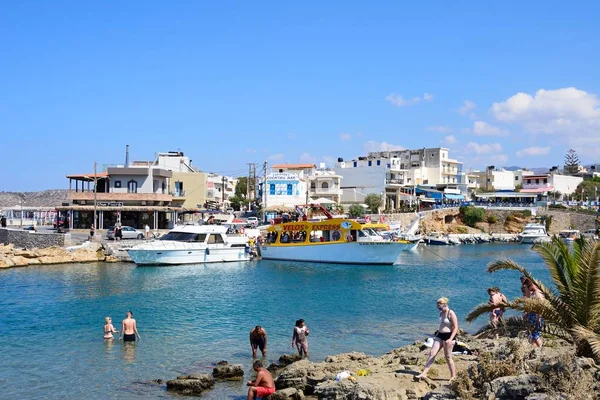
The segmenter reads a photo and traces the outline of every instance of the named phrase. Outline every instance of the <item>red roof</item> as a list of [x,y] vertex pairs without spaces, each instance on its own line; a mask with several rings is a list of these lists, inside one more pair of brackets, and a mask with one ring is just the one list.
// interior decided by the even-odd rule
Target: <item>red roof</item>
[[272,166],[272,168],[277,169],[303,169],[316,168],[316,164],[276,164]]
[[554,189],[553,187],[544,187],[542,188],[537,188],[525,189],[521,189],[520,192],[525,193],[542,193],[546,192],[555,190]]

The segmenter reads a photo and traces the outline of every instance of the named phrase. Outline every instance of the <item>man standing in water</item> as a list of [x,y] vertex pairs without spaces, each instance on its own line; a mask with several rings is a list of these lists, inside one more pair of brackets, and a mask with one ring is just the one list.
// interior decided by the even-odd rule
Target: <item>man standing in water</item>
[[250,343],[252,348],[253,358],[257,357],[257,349],[260,349],[263,357],[266,357],[267,347],[267,335],[265,329],[258,325],[251,330],[249,335]]
[[246,386],[249,386],[247,400],[252,400],[258,397],[263,398],[272,394],[276,391],[275,386],[271,373],[266,369],[264,367],[261,361],[258,360],[253,363],[253,368],[257,373],[256,379],[253,381],[248,381]]
[[133,317],[133,313],[128,310],[126,313],[126,319],[123,320],[122,325],[121,334],[124,342],[135,342],[136,338],[141,339],[136,325],[136,321]]

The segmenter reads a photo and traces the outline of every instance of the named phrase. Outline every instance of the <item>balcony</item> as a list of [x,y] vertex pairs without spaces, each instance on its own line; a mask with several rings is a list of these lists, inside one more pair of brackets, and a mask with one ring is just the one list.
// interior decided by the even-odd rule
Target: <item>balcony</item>
[[[172,201],[173,196],[171,194],[153,193],[96,193],[96,201],[153,201],[168,202]],[[94,201],[94,192],[76,192],[72,191],[68,193],[68,200],[73,201]]]
[[405,184],[405,180],[403,179],[386,179],[386,185],[403,185]]
[[323,188],[318,187],[314,188],[310,188],[309,193],[312,195],[342,195],[342,189],[336,188]]
[[186,193],[185,190],[175,190],[177,191],[172,191],[168,193],[173,196],[173,199],[181,199],[186,197]]

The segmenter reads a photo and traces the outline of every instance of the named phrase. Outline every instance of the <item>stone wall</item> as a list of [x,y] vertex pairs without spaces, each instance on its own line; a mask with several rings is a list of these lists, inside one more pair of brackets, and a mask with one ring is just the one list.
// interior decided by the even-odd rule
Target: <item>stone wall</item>
[[546,215],[552,216],[552,220],[549,234],[557,233],[561,230],[573,228],[581,231],[582,232],[589,229],[596,229],[596,221],[600,222],[600,214],[595,215],[575,212],[569,212],[561,210],[551,210],[553,209],[544,210],[540,209],[538,213],[539,216]]
[[25,248],[29,249],[38,248],[45,248],[53,246],[63,247],[65,244],[65,235],[56,233],[39,233],[24,230],[0,228],[0,243],[5,245],[12,244],[18,248]]

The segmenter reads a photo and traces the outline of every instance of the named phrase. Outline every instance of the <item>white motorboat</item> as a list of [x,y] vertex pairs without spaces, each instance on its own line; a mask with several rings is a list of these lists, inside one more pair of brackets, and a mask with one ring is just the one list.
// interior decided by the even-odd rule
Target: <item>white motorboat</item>
[[580,230],[569,229],[567,230],[563,230],[559,232],[559,236],[563,241],[567,243],[571,243],[575,241],[576,239],[580,237]]
[[423,240],[426,244],[433,245],[450,245],[455,244],[454,242],[450,241],[449,236],[441,232],[432,232],[424,237]]
[[186,225],[177,227],[159,239],[140,244],[127,250],[130,257],[137,265],[172,265],[243,261],[247,261],[252,258],[248,242],[248,236],[241,234],[227,234],[227,227],[219,225]]
[[544,241],[549,238],[545,225],[536,223],[530,223],[525,225],[524,229],[518,236],[518,238],[522,244],[531,244],[537,242]]

